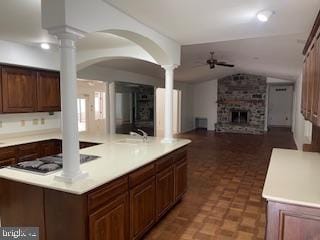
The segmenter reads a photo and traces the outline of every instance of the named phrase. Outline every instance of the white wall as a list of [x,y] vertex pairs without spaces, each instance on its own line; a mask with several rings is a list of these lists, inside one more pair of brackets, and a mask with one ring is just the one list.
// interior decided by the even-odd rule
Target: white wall
[[0,114],[0,138],[2,134],[21,133],[25,133],[33,131],[44,130],[56,129],[60,128],[60,117],[61,117],[60,113],[54,113],[54,115],[50,115],[47,113],[27,113],[23,114]]
[[[101,67],[97,66],[90,66],[84,69],[83,69],[78,72],[78,77],[84,79],[88,79],[104,81],[109,82],[109,83],[118,81],[135,83],[140,84],[150,85],[163,88],[164,87],[164,80],[157,79],[152,77],[140,74],[129,72],[108,68]],[[179,82],[174,82],[174,88],[182,91],[182,95],[181,108],[181,131],[184,132],[190,131],[194,128],[193,123],[193,85],[187,83]]]
[[215,123],[217,123],[217,110],[218,80],[210,80],[212,81],[203,82],[198,84],[194,84],[193,87],[193,96],[194,94],[193,102],[194,120],[196,117],[207,118],[208,120],[208,130],[215,130]]

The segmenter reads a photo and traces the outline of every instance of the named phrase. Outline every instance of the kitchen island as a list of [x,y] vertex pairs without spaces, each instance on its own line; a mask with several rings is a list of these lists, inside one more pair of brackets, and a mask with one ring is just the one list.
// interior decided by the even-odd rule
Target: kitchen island
[[[0,169],[0,211],[2,226],[40,226],[40,239],[75,239],[79,240],[90,239],[139,239],[175,205],[182,197],[186,191],[187,181],[187,146],[191,141],[180,139],[171,144],[162,144],[160,138],[149,137],[147,143],[137,141],[127,135],[118,135],[98,136],[80,135],[80,140],[88,143],[92,142],[98,145],[79,150],[81,154],[96,155],[98,159],[81,165],[81,170],[88,173],[90,177],[71,184],[56,181],[55,177],[60,171],[46,175],[34,174],[9,168]],[[20,138],[9,138],[2,141],[2,147],[9,147],[14,145],[60,138],[60,133],[46,133],[33,136],[27,136]]]
[[273,149],[269,167],[262,195],[267,201],[267,221],[266,240],[283,239],[293,240],[308,239],[320,239],[320,189],[319,185],[320,181],[320,153],[303,152],[297,150],[277,149]]

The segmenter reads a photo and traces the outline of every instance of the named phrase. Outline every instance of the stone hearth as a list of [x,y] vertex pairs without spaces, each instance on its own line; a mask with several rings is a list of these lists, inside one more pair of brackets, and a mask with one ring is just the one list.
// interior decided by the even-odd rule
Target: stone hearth
[[246,74],[238,74],[223,78],[218,80],[218,122],[216,125],[216,131],[219,132],[245,133],[254,134],[260,134],[264,133],[265,113],[265,108],[266,90],[267,86],[266,81],[266,77]]

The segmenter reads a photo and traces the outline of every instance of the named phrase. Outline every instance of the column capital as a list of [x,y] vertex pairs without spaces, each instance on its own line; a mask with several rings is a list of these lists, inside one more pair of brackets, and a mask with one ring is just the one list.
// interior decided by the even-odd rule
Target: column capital
[[85,32],[75,28],[65,25],[61,26],[59,26],[51,28],[48,29],[49,34],[56,36],[60,40],[68,40],[77,41],[77,40],[82,38],[85,36]]
[[161,67],[167,71],[170,71],[171,69],[171,71],[177,68],[179,65],[175,64],[171,64],[173,65],[161,65]]

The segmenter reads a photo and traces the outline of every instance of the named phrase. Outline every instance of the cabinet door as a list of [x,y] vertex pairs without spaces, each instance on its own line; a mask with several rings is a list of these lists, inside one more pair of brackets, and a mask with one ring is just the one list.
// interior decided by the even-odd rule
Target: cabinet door
[[14,147],[6,147],[4,148],[0,148],[0,167],[8,166],[12,165],[16,163],[16,159],[17,155],[16,148]]
[[3,113],[12,113],[33,112],[35,111],[36,99],[36,75],[34,71],[28,70],[11,67],[2,67],[2,97]]
[[129,239],[129,204],[128,195],[127,193],[117,198],[104,207],[98,210],[94,213],[89,216],[89,230],[90,240],[125,240]]
[[39,157],[43,157],[48,156],[59,154],[61,152],[60,149],[60,145],[58,140],[49,140],[40,143],[40,150]]
[[130,225],[131,239],[140,239],[152,226],[155,220],[155,177],[152,178],[137,186],[130,191]]
[[175,197],[175,201],[176,201],[180,200],[185,193],[187,189],[187,159],[185,158],[175,164],[174,169],[174,181],[175,191],[174,189]]
[[17,161],[20,162],[26,161],[30,161],[34,160],[40,156],[39,151],[39,144],[37,143],[31,143],[29,144],[19,145],[18,148],[18,157]]
[[174,177],[173,168],[169,167],[156,175],[156,207],[157,217],[159,218],[162,216],[169,210],[173,203],[174,199]]
[[38,72],[37,79],[37,111],[46,111],[50,112],[57,111],[61,111],[60,98],[60,80],[59,73],[53,72],[46,72],[42,71],[44,72]]

